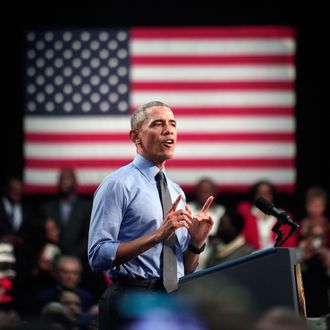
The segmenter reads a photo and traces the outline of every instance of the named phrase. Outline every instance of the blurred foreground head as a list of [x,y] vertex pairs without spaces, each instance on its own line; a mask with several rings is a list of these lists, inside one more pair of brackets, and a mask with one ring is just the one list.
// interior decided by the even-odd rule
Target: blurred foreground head
[[307,324],[303,317],[299,315],[291,309],[286,307],[274,307],[265,313],[257,322],[254,330],[308,330]]
[[203,321],[207,330],[250,330],[258,312],[253,299],[252,295],[237,282],[227,278],[222,278],[221,280],[215,279],[210,279],[207,284],[189,287],[189,290],[183,293],[181,297],[185,302]]

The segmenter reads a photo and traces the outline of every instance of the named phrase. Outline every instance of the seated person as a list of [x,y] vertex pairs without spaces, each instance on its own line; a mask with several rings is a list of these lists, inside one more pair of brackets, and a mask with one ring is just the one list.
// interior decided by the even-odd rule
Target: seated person
[[73,324],[75,324],[80,330],[87,329],[92,329],[92,325],[96,325],[97,314],[87,313],[83,313],[81,306],[81,300],[79,294],[75,290],[67,289],[63,289],[59,294],[58,300],[64,307],[67,313]]
[[308,189],[305,195],[305,215],[302,220],[299,221],[300,225],[299,232],[299,238],[303,239],[310,230],[310,226],[319,226],[324,227],[324,229],[328,231],[327,240],[325,244],[330,247],[330,222],[326,214],[327,205],[328,199],[328,194],[324,189],[320,187],[315,186]]
[[310,317],[318,317],[330,313],[329,295],[330,289],[330,222],[325,213],[327,205],[327,193],[321,187],[312,187],[306,191],[305,207],[306,213],[305,217],[300,222],[300,239],[297,250],[297,253],[300,258],[300,262],[306,300],[307,315]]
[[[272,230],[277,221],[276,218],[271,215],[267,215],[254,205],[254,203],[259,197],[263,197],[270,202],[273,203],[276,193],[275,186],[270,181],[262,180],[255,183],[252,187],[250,193],[250,201],[241,202],[238,206],[238,211],[243,215],[245,224],[243,231],[243,235],[245,238],[246,242],[253,246],[255,250],[260,250],[273,247],[276,241],[276,235]],[[298,234],[296,232],[284,242],[283,247],[296,247]],[[287,237],[292,227],[286,225],[282,225],[280,230],[284,232],[283,239]]]
[[207,262],[207,267],[226,261],[234,259],[242,256],[247,255],[253,252],[254,248],[246,242],[242,232],[244,225],[244,218],[237,211],[233,211],[227,210],[220,220],[217,232],[215,236],[210,239],[211,252],[210,253]]
[[[196,198],[189,202],[193,214],[198,213],[201,208],[204,204],[209,196],[214,196],[214,201],[210,208],[208,212],[214,221],[214,224],[209,234],[209,237],[216,234],[216,229],[218,226],[221,218],[225,211],[225,207],[217,202],[217,198],[218,194],[218,190],[216,185],[214,181],[209,178],[203,178],[199,180],[196,186]],[[207,241],[206,243],[205,250],[200,254],[198,266],[196,270],[200,270],[205,268],[207,259],[210,252],[210,247]]]
[[278,307],[272,307],[267,311],[258,319],[253,328],[255,330],[308,330],[309,328],[305,319],[293,310],[287,307],[280,306]]
[[80,260],[76,257],[67,255],[61,255],[55,260],[54,269],[54,276],[57,282],[55,286],[51,288],[44,290],[40,292],[39,297],[40,302],[43,306],[49,302],[56,301],[58,297],[60,292],[64,289],[70,289],[74,290],[79,294],[81,301],[83,311],[87,311],[92,305],[94,301],[92,294],[79,286],[81,275],[82,268]]

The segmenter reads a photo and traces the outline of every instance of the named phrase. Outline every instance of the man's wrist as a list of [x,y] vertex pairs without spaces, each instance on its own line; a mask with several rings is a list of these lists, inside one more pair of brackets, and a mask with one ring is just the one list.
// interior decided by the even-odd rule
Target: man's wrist
[[199,254],[203,252],[205,248],[206,244],[205,242],[201,247],[197,247],[191,243],[188,246],[189,251],[190,251],[195,254]]

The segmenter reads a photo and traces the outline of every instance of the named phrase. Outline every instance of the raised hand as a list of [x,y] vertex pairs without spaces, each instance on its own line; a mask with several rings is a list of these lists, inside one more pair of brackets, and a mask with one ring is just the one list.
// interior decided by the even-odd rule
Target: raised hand
[[191,211],[186,208],[184,209],[176,210],[183,196],[179,195],[170,208],[166,214],[164,220],[161,225],[158,231],[159,235],[158,242],[165,240],[174,234],[175,230],[181,227],[184,227],[188,229],[192,222],[192,215]]
[[[211,196],[206,200],[200,212],[197,214],[193,216],[193,219],[189,228],[189,232],[191,236],[191,242],[197,246],[195,247],[200,247],[205,241],[206,240],[208,235],[211,230],[213,225],[213,221],[212,217],[208,215],[208,211],[215,197]],[[187,205],[186,208],[191,214],[191,210],[189,205]]]

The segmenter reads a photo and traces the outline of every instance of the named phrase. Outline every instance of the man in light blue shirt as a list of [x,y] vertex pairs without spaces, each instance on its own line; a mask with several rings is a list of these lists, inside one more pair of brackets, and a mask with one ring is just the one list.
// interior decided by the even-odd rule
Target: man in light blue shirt
[[[110,329],[110,312],[114,304],[114,297],[121,291],[133,286],[150,290],[164,290],[162,283],[162,265],[163,242],[175,234],[177,265],[177,279],[195,270],[198,264],[199,253],[203,251],[206,239],[213,224],[213,219],[206,214],[213,200],[211,195],[206,202],[198,215],[192,215],[190,207],[186,204],[185,195],[181,188],[166,175],[165,168],[165,161],[173,157],[177,138],[176,123],[172,110],[165,103],[154,101],[141,106],[132,114],[131,123],[130,138],[135,145],[137,153],[133,162],[120,168],[106,177],[95,192],[89,233],[88,254],[89,262],[93,271],[105,271],[115,284],[107,289],[100,301],[100,308],[99,329]],[[172,205],[164,216],[161,202],[157,188],[155,177],[160,170],[163,171],[171,197]]]

